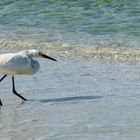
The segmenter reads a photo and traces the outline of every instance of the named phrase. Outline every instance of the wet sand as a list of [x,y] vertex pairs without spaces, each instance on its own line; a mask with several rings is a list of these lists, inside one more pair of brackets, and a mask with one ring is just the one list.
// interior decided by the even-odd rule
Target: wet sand
[[16,76],[15,78],[17,91],[29,100],[26,102],[22,102],[19,98],[12,94],[11,76],[7,77],[0,85],[0,98],[2,99],[3,105],[0,111],[0,139],[3,140],[52,140],[94,140],[92,139],[101,140],[122,140],[126,139],[129,140],[140,139],[140,87],[140,62],[136,61],[119,61],[107,59],[101,59],[78,57],[71,57],[69,58],[59,58],[57,63],[50,61],[40,60],[41,66],[40,71],[36,74],[32,76]]

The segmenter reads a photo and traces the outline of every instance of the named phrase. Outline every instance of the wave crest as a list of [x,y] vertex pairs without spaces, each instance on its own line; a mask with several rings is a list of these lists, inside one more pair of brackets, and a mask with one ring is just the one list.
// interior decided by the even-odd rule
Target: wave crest
[[115,59],[128,60],[140,60],[140,50],[139,48],[121,47],[104,46],[100,47],[88,46],[81,46],[71,45],[64,43],[57,42],[53,43],[36,41],[30,40],[22,41],[24,40],[17,40],[19,41],[13,40],[8,40],[2,39],[4,40],[0,40],[0,44],[1,48],[6,48],[11,49],[15,48],[17,50],[29,49],[33,48],[37,48],[47,52],[47,54],[50,54],[57,57],[84,57],[107,58]]

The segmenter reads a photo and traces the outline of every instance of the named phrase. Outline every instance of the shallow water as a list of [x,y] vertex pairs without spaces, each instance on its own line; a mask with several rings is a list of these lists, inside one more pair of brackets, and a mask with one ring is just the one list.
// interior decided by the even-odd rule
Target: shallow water
[[64,140],[66,139],[71,140],[76,139],[80,140],[107,139],[117,139],[140,139],[139,129],[140,131],[140,115],[139,111],[140,102],[139,98],[140,84],[140,63],[133,61],[118,61],[107,59],[84,58],[78,57],[70,58],[59,59],[57,63],[49,61],[40,60],[41,68],[37,74],[32,76],[16,76],[16,89],[24,96],[30,100],[26,102],[23,102],[17,97],[11,93],[11,79],[10,77],[4,80],[1,84],[1,98],[4,105],[0,111],[0,139],[6,140],[15,139],[13,140],[23,139],[32,140],[30,139],[45,140],[47,139],[52,140]]

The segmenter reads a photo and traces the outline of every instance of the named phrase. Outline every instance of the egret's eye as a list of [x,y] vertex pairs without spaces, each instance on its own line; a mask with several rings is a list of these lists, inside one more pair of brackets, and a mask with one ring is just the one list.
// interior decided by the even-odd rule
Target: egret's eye
[[38,55],[41,56],[44,54],[42,52],[38,52]]

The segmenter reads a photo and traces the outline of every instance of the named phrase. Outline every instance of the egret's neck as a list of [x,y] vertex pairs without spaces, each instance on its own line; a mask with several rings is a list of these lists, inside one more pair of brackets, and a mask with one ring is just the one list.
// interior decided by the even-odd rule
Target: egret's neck
[[32,74],[36,73],[39,69],[40,65],[39,65],[38,61],[37,61],[32,58],[31,59],[31,64]]

